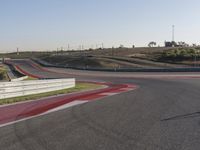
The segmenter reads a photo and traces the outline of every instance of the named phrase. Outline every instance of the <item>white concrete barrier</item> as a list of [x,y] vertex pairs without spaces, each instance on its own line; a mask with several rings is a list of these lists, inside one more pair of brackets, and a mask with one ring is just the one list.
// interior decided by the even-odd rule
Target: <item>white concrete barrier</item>
[[27,77],[29,76],[25,76],[18,78],[10,79],[11,82],[15,82],[22,81],[29,78]]
[[41,80],[26,81],[12,82],[0,82],[0,99],[10,98],[14,97],[23,96],[34,94],[36,94],[48,92],[65,89],[75,87],[75,79],[73,78],[71,79],[59,79]]

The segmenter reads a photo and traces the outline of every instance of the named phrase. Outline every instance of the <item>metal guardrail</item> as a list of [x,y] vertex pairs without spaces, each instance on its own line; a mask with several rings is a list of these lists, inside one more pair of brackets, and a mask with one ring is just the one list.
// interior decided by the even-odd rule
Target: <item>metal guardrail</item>
[[11,82],[1,82],[0,85],[0,99],[10,98],[15,97],[24,96],[34,94],[38,94],[48,92],[65,89],[75,87],[75,79],[73,78],[71,79],[60,79],[42,80],[27,81]]

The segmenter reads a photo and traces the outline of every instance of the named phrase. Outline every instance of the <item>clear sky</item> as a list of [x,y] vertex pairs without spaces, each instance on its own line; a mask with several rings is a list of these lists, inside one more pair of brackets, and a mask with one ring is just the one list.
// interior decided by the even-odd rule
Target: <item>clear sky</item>
[[81,44],[85,45],[85,47],[95,47],[96,44],[104,43],[105,47],[119,46],[121,44],[128,47],[134,44],[137,46],[146,46],[148,42],[153,40],[162,45],[165,40],[172,40],[171,27],[174,23],[176,27],[176,34],[175,39],[178,41],[184,41],[190,43],[195,43],[200,44],[200,0],[0,0],[0,52],[5,51],[13,51],[18,47],[22,50],[48,50],[55,49],[62,46],[66,48],[69,43],[72,48],[74,48]]

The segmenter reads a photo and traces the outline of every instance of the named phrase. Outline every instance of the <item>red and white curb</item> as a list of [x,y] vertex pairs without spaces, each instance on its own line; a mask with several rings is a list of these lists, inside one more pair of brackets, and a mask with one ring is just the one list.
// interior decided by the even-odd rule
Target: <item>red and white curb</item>
[[73,94],[63,95],[57,97],[53,97],[45,98],[41,100],[35,101],[26,102],[22,103],[4,106],[0,106],[0,127],[3,127],[9,125],[32,118],[47,114],[72,107],[78,105],[102,99],[102,98],[119,94],[133,90],[134,90],[138,87],[137,86],[130,84],[123,84],[115,85],[107,83],[95,83],[103,85],[102,84],[107,86],[107,88],[84,92],[85,93],[77,93]]
[[56,108],[50,110],[45,113],[46,114],[58,111],[66,109],[74,106],[83,104],[88,102],[89,101],[76,100],[74,101],[69,103]]
[[[1,106],[0,109],[0,127],[1,127],[19,122],[24,120],[43,115],[49,113],[65,109],[73,106],[78,105],[89,102],[99,99],[101,99],[104,97],[111,96],[132,90],[136,89],[137,87],[138,86],[127,84],[123,84],[115,85],[111,83],[101,82],[93,82],[93,83],[101,85],[103,85],[107,88],[97,90],[79,93],[65,95],[54,97],[45,98],[41,100],[36,101],[32,101],[14,104],[14,105]],[[18,71],[26,75],[36,78],[44,78],[41,76],[35,75],[30,73],[23,69],[18,65],[16,65],[11,62],[12,65],[15,66]],[[42,68],[38,68],[38,66],[32,65],[34,67],[39,69],[40,70]],[[46,71],[48,70],[43,70]]]

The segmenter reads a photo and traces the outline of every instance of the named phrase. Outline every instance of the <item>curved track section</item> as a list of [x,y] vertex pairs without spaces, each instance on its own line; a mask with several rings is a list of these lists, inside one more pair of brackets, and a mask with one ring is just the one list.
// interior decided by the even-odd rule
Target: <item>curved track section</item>
[[[113,150],[148,150],[198,150],[200,146],[200,132],[199,127],[200,117],[199,113],[200,103],[199,99],[200,81],[198,78],[199,74],[192,74],[185,74],[183,78],[177,74],[166,73],[159,78],[160,73],[152,78],[144,77],[136,77],[134,73],[130,74],[118,73],[112,76],[112,73],[105,73],[93,72],[93,75],[88,72],[82,72],[72,71],[67,75],[68,70],[62,69],[51,69],[51,72],[40,69],[29,64],[24,65],[23,61],[19,62],[13,62],[32,74],[40,76],[61,77],[75,76],[79,80],[102,81],[119,84],[136,84],[140,86],[137,90],[102,98],[102,99],[55,112],[42,116],[23,121],[18,123],[0,128],[0,147],[5,150],[36,150],[60,150],[64,149],[83,150]],[[61,72],[56,74],[54,71]]]

